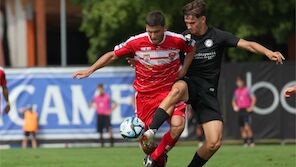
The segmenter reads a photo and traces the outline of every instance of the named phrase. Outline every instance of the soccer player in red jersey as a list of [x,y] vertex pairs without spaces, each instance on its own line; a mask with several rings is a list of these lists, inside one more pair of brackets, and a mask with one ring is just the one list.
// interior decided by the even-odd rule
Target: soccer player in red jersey
[[[87,69],[74,72],[73,78],[83,78],[87,77],[97,70],[107,65],[118,58],[127,55],[132,55],[135,60],[135,76],[134,87],[136,91],[136,114],[145,124],[148,129],[154,115],[155,111],[160,103],[168,94],[176,80],[180,77],[184,76],[193,58],[193,54],[195,51],[194,46],[195,44],[193,40],[186,40],[184,36],[165,30],[165,19],[162,13],[158,11],[155,11],[148,14],[146,18],[146,32],[132,37],[122,44],[115,46],[114,50],[105,54],[101,57],[91,66]],[[146,167],[161,166],[165,165],[164,157],[166,156],[166,152],[170,150],[175,145],[185,126],[185,103],[180,103],[173,107],[174,112],[170,118],[168,118],[170,125],[170,129],[162,138],[159,144],[155,150],[148,150],[151,145],[147,146],[142,143],[142,147],[145,153],[149,154],[145,159],[144,163]],[[182,69],[180,63],[179,52],[187,52]]]
[[[9,95],[8,90],[6,85],[7,83],[5,74],[4,69],[0,67],[0,86],[2,87],[2,91],[4,98],[6,102],[6,105],[4,109],[5,113],[8,113],[10,109],[9,99]],[[0,109],[2,109],[1,104],[1,97],[3,96],[0,96]]]

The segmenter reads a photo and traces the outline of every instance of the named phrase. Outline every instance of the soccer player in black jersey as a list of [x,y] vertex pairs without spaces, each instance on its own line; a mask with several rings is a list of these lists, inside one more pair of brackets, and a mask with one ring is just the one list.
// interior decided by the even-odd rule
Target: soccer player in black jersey
[[194,58],[185,77],[175,83],[171,91],[165,99],[161,103],[155,114],[149,130],[146,131],[144,135],[147,141],[152,141],[153,137],[157,130],[173,111],[173,106],[181,101],[185,101],[189,104],[191,104],[194,110],[197,111],[198,118],[204,130],[205,138],[205,142],[203,146],[198,149],[188,167],[200,167],[204,165],[220,147],[221,145],[223,130],[223,121],[218,102],[217,93],[218,82],[223,53],[225,48],[232,47],[236,47],[258,54],[265,55],[271,60],[281,64],[284,59],[281,53],[272,51],[257,43],[241,39],[230,33],[213,27],[208,27],[206,23],[206,3],[202,0],[196,0],[184,6],[183,10],[184,20],[188,29],[183,33],[185,37],[196,40],[197,50]]

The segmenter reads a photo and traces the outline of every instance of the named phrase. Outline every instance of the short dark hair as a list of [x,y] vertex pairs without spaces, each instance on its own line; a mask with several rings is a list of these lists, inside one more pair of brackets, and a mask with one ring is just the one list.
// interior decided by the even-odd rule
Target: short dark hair
[[104,88],[104,85],[103,84],[99,84],[98,83],[97,88]]
[[246,79],[245,76],[246,75],[240,74],[236,76],[236,80],[242,80],[244,83]]
[[183,7],[183,15],[186,16],[196,16],[197,18],[202,16],[206,16],[206,2],[205,4],[204,0],[195,0],[187,4]]
[[165,18],[162,12],[160,11],[153,11],[149,13],[146,17],[146,24],[149,26],[160,26],[164,27],[165,25]]

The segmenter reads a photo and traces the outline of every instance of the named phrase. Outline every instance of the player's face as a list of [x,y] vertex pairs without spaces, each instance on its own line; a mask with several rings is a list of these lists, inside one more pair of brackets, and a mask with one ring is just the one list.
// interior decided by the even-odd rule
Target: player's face
[[165,29],[163,26],[152,26],[146,25],[146,32],[148,32],[148,34],[152,43],[156,45],[160,43],[163,40]]
[[192,34],[197,35],[202,35],[202,27],[205,26],[205,16],[202,16],[197,18],[196,16],[188,15],[189,16],[184,16],[184,21],[187,27],[187,28]]
[[98,90],[98,94],[100,95],[104,94],[105,90],[104,92],[104,87],[100,87],[99,85]]
[[240,79],[237,79],[236,82],[237,87],[243,87],[244,85],[244,81]]

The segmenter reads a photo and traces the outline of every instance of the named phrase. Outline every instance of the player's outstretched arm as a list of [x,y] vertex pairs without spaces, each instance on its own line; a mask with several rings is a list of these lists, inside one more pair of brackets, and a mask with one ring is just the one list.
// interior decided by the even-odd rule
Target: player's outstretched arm
[[194,47],[192,51],[186,54],[182,68],[180,72],[179,73],[179,78],[181,78],[185,76],[193,59],[194,57],[194,55],[196,51],[196,47]]
[[77,71],[73,73],[73,78],[76,79],[80,79],[85,78],[89,76],[94,72],[99,69],[102,68],[107,65],[114,61],[117,57],[114,53],[114,51],[109,51],[111,52],[108,52],[102,56],[91,66],[88,69],[82,70]]
[[255,42],[248,41],[243,39],[240,39],[237,45],[240,48],[245,49],[251,52],[258,54],[266,55],[270,60],[274,61],[278,64],[283,64],[283,60],[285,60],[284,56],[279,52],[277,51],[274,52]]

